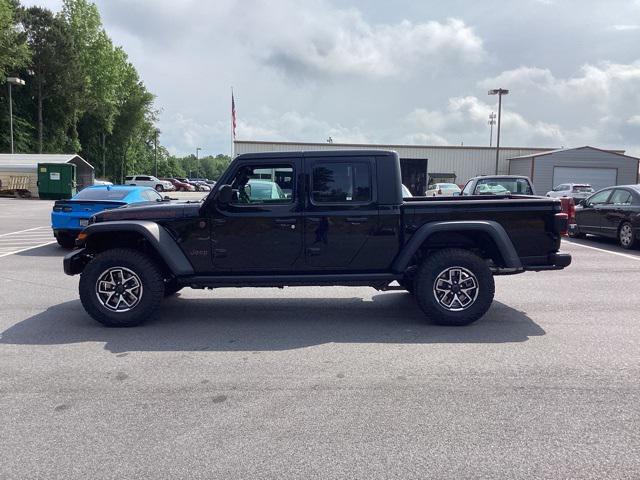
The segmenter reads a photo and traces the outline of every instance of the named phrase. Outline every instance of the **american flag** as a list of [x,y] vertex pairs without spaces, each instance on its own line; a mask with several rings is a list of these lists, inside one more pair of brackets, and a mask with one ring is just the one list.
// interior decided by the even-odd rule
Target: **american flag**
[[235,141],[236,137],[236,114],[235,103],[234,99],[233,90],[232,91],[232,101],[231,106],[232,126],[232,132],[233,138]]

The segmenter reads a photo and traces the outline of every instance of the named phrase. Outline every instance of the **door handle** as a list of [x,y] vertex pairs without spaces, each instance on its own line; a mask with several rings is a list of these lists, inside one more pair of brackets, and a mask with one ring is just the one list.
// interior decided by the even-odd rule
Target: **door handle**
[[319,223],[321,220],[321,218],[319,217],[306,217],[306,220],[312,223]]
[[275,220],[274,218],[274,222],[279,225],[294,225],[297,223],[297,219],[276,218]]
[[226,219],[222,218],[217,218],[213,220],[214,225],[224,225],[226,223]]
[[348,217],[347,216],[346,221],[352,224],[360,224],[365,223],[368,221],[368,217]]
[[306,249],[308,256],[315,256],[320,255],[321,251],[321,249],[317,247],[310,247]]

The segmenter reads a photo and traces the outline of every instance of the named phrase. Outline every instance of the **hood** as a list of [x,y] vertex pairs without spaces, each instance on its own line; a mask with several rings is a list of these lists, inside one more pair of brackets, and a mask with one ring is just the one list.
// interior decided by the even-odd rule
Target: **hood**
[[141,206],[127,206],[111,210],[104,211],[97,214],[92,217],[92,223],[96,223],[108,221],[137,220],[164,221],[168,220],[199,216],[199,211],[202,205],[201,202],[165,202],[154,204],[148,204]]

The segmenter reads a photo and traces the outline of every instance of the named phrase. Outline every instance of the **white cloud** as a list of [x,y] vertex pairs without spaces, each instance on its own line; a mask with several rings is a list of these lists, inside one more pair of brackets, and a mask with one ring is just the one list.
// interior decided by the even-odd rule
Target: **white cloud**
[[611,26],[611,30],[618,31],[633,31],[640,30],[640,25],[634,24],[616,24],[618,25],[613,25]]
[[[407,139],[422,143],[434,139],[440,144],[460,144],[461,140],[464,144],[483,145],[487,142],[489,133],[488,120],[489,113],[496,111],[494,106],[483,102],[474,96],[449,98],[447,108],[439,110],[416,109],[408,115],[407,122],[414,132],[407,135]],[[570,144],[574,145],[583,144],[596,133],[588,128],[574,130],[564,129],[558,124],[537,120],[529,120],[519,113],[505,108],[502,113],[502,139],[503,145],[556,147]]]
[[280,115],[270,109],[263,108],[259,115],[250,119],[239,120],[237,127],[237,138],[251,140],[299,141],[324,142],[330,137],[337,143],[369,143],[371,139],[358,128],[349,128],[337,123],[331,123],[318,119],[311,115],[303,115],[295,111],[286,112]]
[[[338,9],[326,1],[317,0],[307,3],[302,10],[299,3],[291,1],[274,3],[252,2],[257,8],[247,15],[243,5],[244,16],[243,32],[249,36],[245,39],[255,51],[264,52],[259,55],[266,63],[290,74],[322,73],[328,75],[354,75],[393,76],[402,75],[405,71],[428,61],[433,69],[443,64],[470,62],[476,63],[482,60],[485,54],[480,37],[461,20],[451,18],[443,22],[433,21],[415,23],[405,19],[399,23],[373,24],[366,21],[360,11],[354,8]],[[265,25],[264,17],[268,17],[272,20]]]

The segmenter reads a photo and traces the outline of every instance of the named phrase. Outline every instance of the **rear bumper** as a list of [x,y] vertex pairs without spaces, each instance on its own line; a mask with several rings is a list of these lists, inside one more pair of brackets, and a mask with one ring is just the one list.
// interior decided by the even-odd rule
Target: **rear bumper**
[[63,262],[63,267],[65,274],[73,276],[82,272],[84,268],[90,259],[89,255],[86,254],[85,249],[79,249],[71,252],[64,257]]
[[557,252],[549,255],[548,260],[545,264],[537,265],[526,265],[525,268],[526,271],[536,271],[559,270],[564,269],[570,265],[572,261],[572,258],[570,254]]

